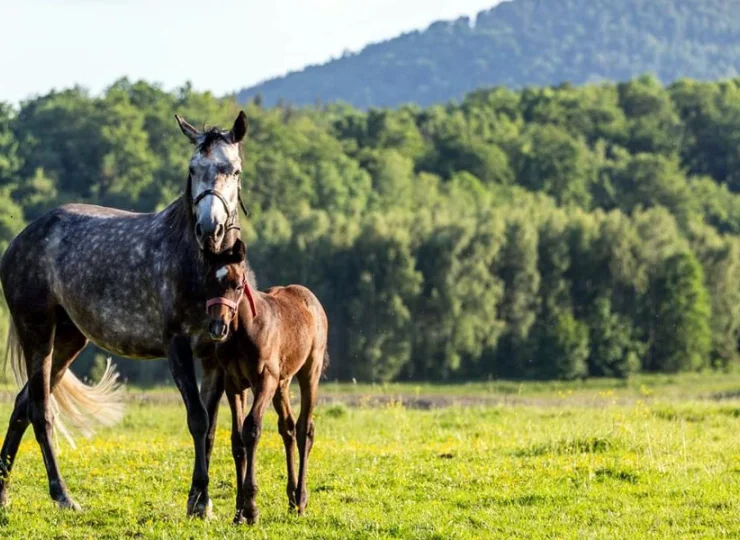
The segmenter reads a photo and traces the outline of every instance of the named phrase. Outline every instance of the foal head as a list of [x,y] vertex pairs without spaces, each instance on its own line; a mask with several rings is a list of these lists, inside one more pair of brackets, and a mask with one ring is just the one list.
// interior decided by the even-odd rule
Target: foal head
[[194,233],[199,246],[205,253],[215,254],[231,247],[240,234],[228,234],[232,230],[239,231],[239,217],[238,212],[241,166],[240,144],[246,135],[247,127],[246,114],[241,111],[229,132],[214,128],[200,132],[177,114],[176,119],[183,133],[195,146],[189,167],[189,184],[190,202],[194,216],[195,226]]
[[249,302],[253,307],[253,301],[249,287],[247,269],[245,263],[245,244],[240,240],[236,240],[233,247],[220,254],[208,257],[209,264],[206,276],[205,292],[207,297],[206,310],[210,320],[208,328],[210,338],[214,341],[222,343],[228,336],[229,329],[237,316],[240,302],[246,293]]

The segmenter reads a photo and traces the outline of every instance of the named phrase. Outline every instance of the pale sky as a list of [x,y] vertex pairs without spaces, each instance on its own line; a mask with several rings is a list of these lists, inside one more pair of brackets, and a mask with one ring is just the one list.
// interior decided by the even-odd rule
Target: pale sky
[[110,0],[0,0],[0,101],[15,103],[34,95],[79,84],[97,93],[122,76],[161,83],[168,91],[190,80],[197,90],[210,90],[219,95],[238,90],[267,78],[340,56],[345,49],[356,51],[366,44],[395,36],[405,31],[424,28],[434,21],[473,15],[496,4],[497,0]]

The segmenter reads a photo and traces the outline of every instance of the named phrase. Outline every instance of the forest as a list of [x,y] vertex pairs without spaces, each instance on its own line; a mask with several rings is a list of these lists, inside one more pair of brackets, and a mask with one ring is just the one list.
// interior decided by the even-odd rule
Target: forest
[[[242,107],[251,121],[244,149],[243,186],[250,217],[242,216],[243,233],[260,288],[297,282],[311,287],[325,305],[330,323],[331,379],[367,381],[414,380],[563,379],[730,368],[737,363],[740,310],[740,79],[709,83],[683,79],[667,86],[645,75],[627,82],[511,90],[499,87],[474,92],[455,104],[362,111],[346,105],[266,108],[257,98],[244,105],[185,87],[169,92],[149,83],[119,80],[98,96],[77,87],[31,98],[18,106],[0,105],[0,251],[29,222],[54,206],[75,200],[141,211],[160,210],[184,190],[190,149],[173,119],[175,111],[197,124],[228,126]],[[141,385],[169,381],[166,362],[117,361],[126,378]],[[75,364],[76,373],[96,375],[104,355],[92,350]],[[8,315],[3,311],[0,335],[5,336]]]
[[340,100],[359,108],[400,106],[406,103],[429,105],[463,98],[465,94],[481,87],[501,85],[513,88],[559,84],[565,81],[578,84],[602,81],[625,81],[649,72],[668,85],[680,77],[708,80],[740,76],[740,0],[513,0],[502,2],[472,19],[464,17],[454,21],[438,21],[424,30],[407,33],[393,39],[369,45],[357,53],[349,52],[326,63],[266,81],[241,91],[238,98],[246,100],[259,95],[270,107],[282,102],[299,105],[314,105],[318,98],[328,103]]

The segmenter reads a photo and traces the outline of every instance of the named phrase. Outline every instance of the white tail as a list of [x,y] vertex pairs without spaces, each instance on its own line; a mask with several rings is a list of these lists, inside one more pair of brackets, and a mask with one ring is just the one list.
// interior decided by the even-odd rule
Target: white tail
[[[55,430],[62,434],[74,449],[76,446],[70,432],[61,421],[61,416],[65,417],[84,437],[92,436],[96,425],[113,426],[122,420],[124,409],[124,394],[122,385],[118,381],[118,374],[108,358],[105,371],[99,383],[93,386],[83,383],[68,368],[52,393],[49,404],[53,412]],[[8,333],[6,355],[10,360],[12,372],[19,388],[23,386],[27,380],[26,366],[15,326],[11,319]]]

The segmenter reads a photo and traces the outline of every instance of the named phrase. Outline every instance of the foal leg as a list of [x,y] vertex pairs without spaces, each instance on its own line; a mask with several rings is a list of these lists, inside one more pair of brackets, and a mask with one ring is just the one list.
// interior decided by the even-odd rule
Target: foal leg
[[195,458],[192,480],[187,506],[187,515],[205,518],[212,514],[212,503],[208,495],[208,470],[206,452],[206,437],[209,425],[208,413],[201,400],[197,384],[190,341],[188,337],[178,336],[171,340],[169,356],[170,368],[174,379],[186,406],[188,427],[194,442]]
[[[26,384],[19,393],[15,401],[15,406],[11,416],[8,430],[0,454],[0,507],[7,505],[7,481],[13,466],[21,440],[30,422],[28,413],[29,405],[29,399],[28,384]],[[87,343],[87,340],[67,317],[58,317],[54,341],[52,364],[51,387],[52,391],[63,375],[67,368],[74,360]]]
[[218,414],[219,404],[224,392],[224,373],[220,368],[214,367],[207,367],[204,362],[200,394],[202,402],[204,403],[208,414],[209,423],[206,438],[206,455],[207,465],[209,468],[212,450],[214,445]]
[[251,409],[243,424],[242,433],[242,439],[246,447],[247,461],[247,471],[243,489],[245,499],[241,512],[237,512],[234,523],[240,523],[246,520],[249,525],[257,522],[259,514],[255,499],[258,490],[256,481],[255,462],[256,450],[261,434],[263,416],[277,387],[277,379],[265,371],[262,376],[262,380],[253,387],[254,401]]
[[241,433],[241,429],[246,415],[247,397],[247,392],[237,392],[227,387],[226,393],[232,415],[232,426],[231,441],[232,453],[235,465],[236,477],[236,490],[237,488],[235,522],[240,522],[241,510],[244,504],[244,483],[246,475],[246,448],[242,440]]
[[278,389],[273,398],[273,404],[278,416],[278,430],[283,440],[286,454],[287,470],[287,492],[289,503],[289,508],[294,511],[297,506],[296,495],[297,481],[295,467],[296,429],[296,421],[290,403],[290,380],[281,380]]
[[298,486],[296,493],[299,514],[304,514],[308,499],[306,484],[308,458],[313,445],[314,437],[314,425],[312,414],[316,403],[318,387],[323,359],[323,350],[320,355],[312,354],[309,360],[301,369],[298,374],[298,378],[301,392],[301,408],[297,426],[297,439],[300,463],[299,467]]

